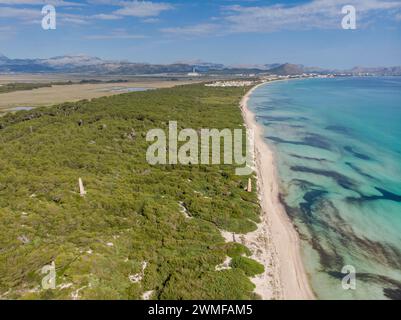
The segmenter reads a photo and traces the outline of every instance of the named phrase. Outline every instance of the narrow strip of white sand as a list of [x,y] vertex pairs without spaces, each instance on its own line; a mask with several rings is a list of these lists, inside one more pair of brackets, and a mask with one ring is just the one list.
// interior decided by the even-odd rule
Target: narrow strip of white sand
[[[266,272],[270,272],[271,278],[270,283],[266,283],[267,279],[264,275],[258,279],[252,279],[256,286],[256,292],[260,294],[263,299],[275,298],[282,299],[315,299],[315,296],[310,286],[307,274],[304,267],[301,257],[299,236],[279,199],[279,187],[277,171],[274,154],[265,142],[263,137],[264,129],[256,123],[255,116],[248,108],[247,104],[250,96],[257,87],[263,84],[263,83],[252,88],[243,98],[241,102],[241,108],[246,127],[254,132],[254,141],[253,141],[255,164],[258,183],[258,192],[262,210],[261,223],[256,231],[259,235],[257,240],[258,246],[263,246],[265,250],[259,251],[265,254],[265,257],[257,257],[259,261],[270,262],[268,266],[265,262]],[[261,232],[264,233],[264,241],[261,241]],[[249,237],[250,233],[244,236]],[[271,282],[273,278],[274,283]]]

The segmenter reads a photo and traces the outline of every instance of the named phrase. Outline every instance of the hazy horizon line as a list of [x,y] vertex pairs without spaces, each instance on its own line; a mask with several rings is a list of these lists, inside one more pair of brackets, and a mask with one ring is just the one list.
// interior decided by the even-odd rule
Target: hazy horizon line
[[98,55],[93,55],[86,53],[68,53],[48,56],[34,57],[13,57],[3,53],[3,51],[0,51],[0,56],[3,56],[11,60],[38,60],[36,59],[45,60],[61,57],[85,57],[98,59],[104,62],[122,62],[136,64],[163,65],[182,64],[193,65],[205,63],[208,64],[220,64],[226,67],[235,68],[257,68],[257,66],[263,67],[261,66],[276,64],[281,65],[286,64],[301,65],[305,67],[335,70],[345,70],[359,67],[370,68],[382,68],[401,67],[401,63],[388,65],[384,64],[379,65],[375,64],[366,64],[354,65],[346,67],[334,67],[322,65],[311,65],[292,61],[254,62],[256,63],[248,62],[229,63],[218,61],[211,61],[198,58],[190,59],[178,59],[168,62],[144,61],[137,61],[124,58],[109,58]]

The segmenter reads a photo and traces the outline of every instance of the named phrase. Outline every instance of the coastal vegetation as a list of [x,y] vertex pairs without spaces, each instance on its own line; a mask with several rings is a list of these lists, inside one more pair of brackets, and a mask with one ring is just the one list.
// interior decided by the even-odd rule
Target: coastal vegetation
[[[235,165],[151,165],[146,162],[146,151],[150,143],[145,138],[149,129],[160,128],[168,132],[168,121],[177,121],[179,129],[224,128],[244,128],[239,106],[240,99],[248,88],[209,88],[199,84],[105,97],[8,114],[0,119],[0,297],[6,299],[141,299],[147,291],[153,299],[257,299],[250,277],[263,272],[263,266],[250,258],[250,250],[238,242],[226,242],[221,234],[222,230],[238,233],[245,233],[256,229],[260,212],[256,192],[245,191],[249,177],[254,181],[255,176],[235,176]],[[56,268],[56,288],[44,290],[41,286],[41,268],[53,262]],[[230,267],[219,271],[215,267],[223,262],[227,256],[233,258]],[[81,197],[77,186],[81,177],[87,194]]]

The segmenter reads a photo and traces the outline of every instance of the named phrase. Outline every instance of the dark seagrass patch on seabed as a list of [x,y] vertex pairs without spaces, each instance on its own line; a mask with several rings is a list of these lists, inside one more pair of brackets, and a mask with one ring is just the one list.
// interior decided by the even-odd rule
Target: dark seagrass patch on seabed
[[[309,215],[304,213],[299,207],[292,207],[287,204],[285,200],[285,196],[283,194],[279,194],[279,199],[288,215],[293,219],[298,219],[306,226],[307,230],[302,231],[298,228],[296,228],[301,240],[309,242],[312,248],[318,253],[320,264],[324,270],[335,269],[341,269],[344,264],[342,256],[338,253],[335,245],[330,245],[330,242],[325,241],[325,246],[318,235],[320,234],[315,229],[322,225],[327,226],[330,230],[331,226],[330,223],[326,224],[326,222],[321,220],[318,214],[314,215],[314,214]],[[315,194],[313,202],[317,202],[320,195]],[[310,207],[312,207],[311,199],[312,195],[308,197]]]
[[[388,298],[394,300],[401,300],[401,282],[383,275],[370,273],[357,273],[357,280],[359,280],[369,284],[375,284],[381,286],[383,289],[383,294]],[[338,271],[331,270],[326,272],[332,277],[339,280],[343,280],[344,274]]]
[[352,130],[349,128],[344,126],[338,125],[333,125],[325,127],[325,129],[330,131],[338,133],[349,136],[350,134],[351,136]]
[[384,288],[383,291],[384,295],[390,299],[393,300],[401,300],[401,285],[400,287],[396,289],[390,288]]
[[344,175],[334,171],[321,169],[316,169],[303,166],[292,166],[289,168],[293,171],[298,172],[308,173],[329,177],[335,180],[337,184],[346,189],[351,190],[357,192],[359,192],[355,190],[356,185],[354,181]]
[[327,150],[331,150],[331,147],[329,142],[321,136],[313,134],[308,134],[308,135],[304,137],[301,141],[291,140],[286,140],[278,137],[272,136],[266,136],[266,138],[276,143],[288,144],[297,145],[304,145]]
[[309,190],[313,188],[319,188],[319,186],[309,181],[302,179],[292,179],[291,182],[291,184],[293,184],[297,186],[302,190],[305,191]]
[[308,118],[304,117],[283,116],[257,116],[258,119],[262,119],[262,120],[278,122],[299,121],[305,121],[309,120]]
[[[361,255],[373,262],[395,269],[401,269],[401,251],[396,247],[389,243],[383,243],[360,236],[355,233],[353,229],[341,216],[338,210],[331,201],[325,198],[323,190],[314,190],[319,192],[314,192],[305,197],[308,201],[300,204],[300,208],[295,208],[286,204],[282,197],[280,200],[289,215],[298,219],[303,222],[308,231],[303,235],[302,239],[308,241],[312,247],[319,255],[319,261],[323,270],[340,270],[344,265],[342,256],[339,252],[339,248],[346,248],[349,255],[357,257]],[[320,236],[323,230],[324,236]]]
[[374,195],[368,196],[358,193],[362,196],[358,197],[347,197],[346,200],[350,202],[354,202],[361,203],[366,201],[385,200],[393,201],[397,202],[401,202],[401,196],[381,188],[377,187],[374,188],[382,194],[380,195]]
[[353,147],[349,146],[345,146],[344,149],[345,150],[350,153],[354,156],[360,159],[365,160],[373,160],[370,157],[362,153],[355,151]]
[[303,197],[304,202],[299,203],[301,211],[304,213],[308,215],[312,215],[312,207],[316,201],[317,201],[324,195],[328,193],[328,192],[324,190],[320,190],[316,189],[318,190],[312,190],[305,193]]
[[277,107],[271,106],[257,106],[255,109],[259,111],[273,111],[277,109]]
[[368,178],[373,180],[377,180],[376,178],[371,175],[366,173],[358,167],[355,165],[349,162],[345,162],[345,164],[351,168],[360,175]]
[[331,150],[331,148],[330,144],[327,139],[320,135],[316,134],[310,133],[303,138],[304,143],[305,143],[308,145],[319,148],[329,150]]
[[301,156],[293,153],[291,153],[287,155],[289,155],[289,156],[300,159],[316,161],[321,162],[333,162],[333,161],[323,158],[318,158],[305,156]]

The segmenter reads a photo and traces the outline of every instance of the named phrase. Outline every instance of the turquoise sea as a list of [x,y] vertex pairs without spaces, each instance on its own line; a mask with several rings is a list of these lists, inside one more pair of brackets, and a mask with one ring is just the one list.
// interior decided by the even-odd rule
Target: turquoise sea
[[[276,152],[280,180],[281,200],[299,232],[302,242],[302,255],[314,291],[319,299],[401,299],[401,77],[352,77],[348,78],[290,80],[270,83],[256,89],[250,99],[249,106],[265,129],[265,140]],[[356,273],[356,289],[344,290],[342,286],[342,268],[347,265],[354,266]]]

